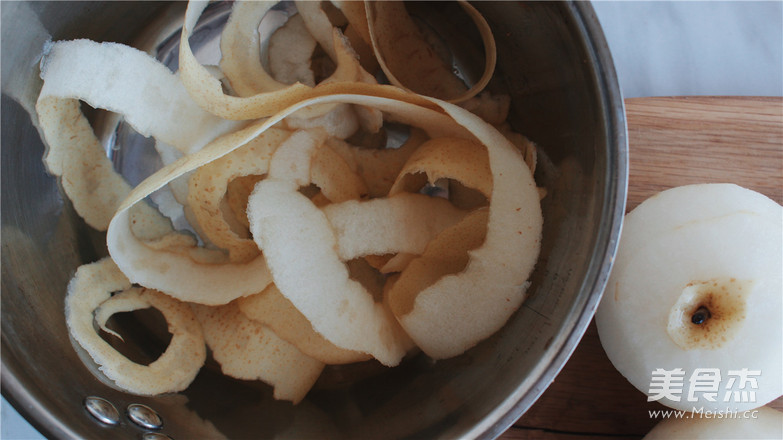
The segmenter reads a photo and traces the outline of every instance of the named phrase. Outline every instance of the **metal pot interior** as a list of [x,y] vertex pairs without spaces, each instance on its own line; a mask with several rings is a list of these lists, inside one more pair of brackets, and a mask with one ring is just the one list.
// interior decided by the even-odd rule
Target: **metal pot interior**
[[[117,390],[94,375],[95,367],[72,344],[65,326],[63,300],[67,284],[77,267],[106,255],[103,235],[85,225],[62,194],[56,179],[46,173],[41,160],[45,149],[30,113],[40,86],[37,63],[44,41],[79,38],[130,43],[153,52],[175,69],[171,45],[184,12],[184,3],[130,2],[2,2],[2,394],[46,436],[58,438],[137,438],[144,431],[126,420],[114,427],[102,426],[86,413],[82,403],[87,396],[102,396],[123,412],[129,403],[143,403],[156,410],[165,422],[161,432],[176,439],[195,438],[329,437],[346,438],[453,438],[463,436],[493,437],[499,435],[535,401],[565,363],[588,324],[602,292],[614,252],[625,202],[627,151],[623,107],[611,58],[591,6],[582,3],[526,2],[478,2],[476,6],[493,27],[498,46],[498,67],[491,88],[512,95],[511,125],[540,146],[536,181],[548,191],[542,202],[545,221],[542,253],[533,275],[529,299],[500,332],[460,357],[436,362],[420,354],[391,370],[372,363],[329,368],[302,404],[295,406],[272,399],[271,389],[260,383],[238,381],[221,375],[214,362],[205,367],[188,390],[176,395],[137,397]],[[165,327],[154,313],[138,313],[115,320],[128,342],[123,350],[140,362],[150,362],[166,345]],[[449,9],[418,3],[415,8],[446,41],[460,41],[451,48],[457,55],[455,64],[468,78],[478,39]],[[131,181],[144,176],[136,153],[144,150],[144,140],[135,134],[138,148],[115,154],[115,164]],[[96,132],[134,137],[114,118],[96,113],[92,119]],[[208,17],[218,28],[226,6],[218,3]]]

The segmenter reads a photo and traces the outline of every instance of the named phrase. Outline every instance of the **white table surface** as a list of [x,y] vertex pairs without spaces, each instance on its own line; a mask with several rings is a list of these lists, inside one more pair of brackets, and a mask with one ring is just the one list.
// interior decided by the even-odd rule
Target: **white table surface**
[[[783,1],[744,2],[734,1],[723,2],[711,1],[681,2],[657,1],[596,1],[594,7],[602,25],[614,59],[624,97],[688,95],[724,95],[783,96]],[[3,397],[0,407],[0,439],[7,440],[43,439],[44,437],[25,421]]]

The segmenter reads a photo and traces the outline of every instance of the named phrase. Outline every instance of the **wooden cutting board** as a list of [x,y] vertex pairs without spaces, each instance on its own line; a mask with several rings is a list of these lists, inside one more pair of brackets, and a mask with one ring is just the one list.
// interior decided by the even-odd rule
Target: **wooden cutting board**
[[[627,211],[631,210],[648,197],[664,189],[693,183],[724,182],[734,183],[762,193],[783,204],[783,98],[729,97],[661,97],[626,99],[630,165]],[[658,402],[648,403],[644,394],[634,388],[615,370],[602,349],[594,323],[591,323],[583,339],[555,381],[530,410],[519,419],[501,438],[506,439],[559,439],[642,438],[659,420],[649,418],[648,409],[664,409]],[[783,397],[769,404],[783,412]]]

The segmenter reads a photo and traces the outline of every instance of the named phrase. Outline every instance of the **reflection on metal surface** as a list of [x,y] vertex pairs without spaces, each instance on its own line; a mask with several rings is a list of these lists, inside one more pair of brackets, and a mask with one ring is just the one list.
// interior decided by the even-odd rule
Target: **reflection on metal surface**
[[127,414],[129,419],[138,426],[148,429],[160,429],[164,423],[156,411],[145,405],[141,404],[130,404],[127,408]]
[[153,432],[149,432],[144,434],[143,433],[142,440],[172,440],[172,438],[164,434],[160,433]]
[[105,399],[99,397],[91,396],[84,399],[84,405],[86,409],[95,419],[104,424],[109,425],[117,425],[119,422],[119,413],[114,405]]

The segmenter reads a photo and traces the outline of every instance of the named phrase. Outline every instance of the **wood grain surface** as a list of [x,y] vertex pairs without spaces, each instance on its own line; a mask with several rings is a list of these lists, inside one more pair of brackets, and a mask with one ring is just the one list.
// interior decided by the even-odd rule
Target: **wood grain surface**
[[[783,204],[783,98],[741,97],[660,97],[626,99],[630,165],[627,211],[631,210],[648,197],[664,189],[694,183],[734,183],[760,192]],[[554,382],[534,405],[500,439],[640,439],[659,421],[649,416],[648,410],[666,409],[656,402],[648,403],[644,394],[634,388],[615,370],[602,349],[595,326],[593,322],[572,356]],[[783,411],[783,397],[768,405]]]

